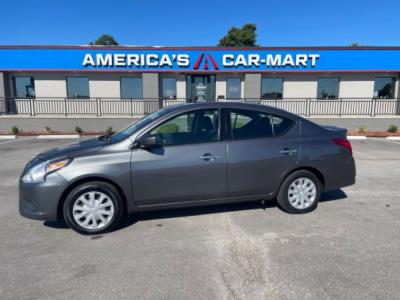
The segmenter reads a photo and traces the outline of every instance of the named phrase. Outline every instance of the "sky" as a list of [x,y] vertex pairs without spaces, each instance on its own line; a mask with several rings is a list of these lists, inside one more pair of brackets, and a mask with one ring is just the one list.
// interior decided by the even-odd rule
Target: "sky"
[[400,46],[400,0],[365,0],[361,1],[341,0],[304,0],[300,1],[290,0],[232,0],[228,1],[216,0],[181,1],[167,0],[96,0],[23,0],[1,0],[0,4],[1,10],[0,25],[0,45],[82,45],[94,40],[103,33],[111,34],[122,45],[193,46],[215,46],[231,26],[239,27],[247,23],[257,24],[257,43],[262,46],[347,46],[355,42],[362,45],[379,46]]

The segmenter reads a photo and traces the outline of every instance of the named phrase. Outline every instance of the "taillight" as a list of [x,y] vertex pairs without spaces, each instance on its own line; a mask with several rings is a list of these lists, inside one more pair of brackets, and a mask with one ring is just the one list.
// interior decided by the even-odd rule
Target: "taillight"
[[332,140],[336,145],[341,146],[347,149],[350,153],[352,156],[352,147],[350,141],[346,139],[338,138],[333,138]]

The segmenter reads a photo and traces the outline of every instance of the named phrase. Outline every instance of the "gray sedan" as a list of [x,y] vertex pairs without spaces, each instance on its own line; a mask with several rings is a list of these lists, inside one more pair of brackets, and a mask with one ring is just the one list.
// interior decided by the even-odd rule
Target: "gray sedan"
[[27,218],[56,221],[63,218],[71,228],[83,234],[95,234],[112,230],[122,219],[124,215],[146,210],[274,199],[283,210],[290,213],[306,213],[316,208],[321,192],[355,184],[355,165],[350,144],[346,137],[346,130],[335,127],[322,127],[291,113],[262,105],[227,102],[188,104],[166,108],[146,116],[120,132],[85,141],[63,148],[54,149],[38,155],[27,164],[20,177],[19,198],[20,213]]

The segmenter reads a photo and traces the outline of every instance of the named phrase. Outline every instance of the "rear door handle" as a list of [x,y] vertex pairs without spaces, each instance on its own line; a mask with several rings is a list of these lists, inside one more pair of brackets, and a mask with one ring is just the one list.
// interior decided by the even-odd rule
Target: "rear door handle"
[[292,155],[297,152],[297,149],[293,149],[285,148],[281,150],[280,153],[286,155]]
[[212,161],[219,158],[219,156],[217,155],[213,155],[210,153],[205,153],[204,155],[200,156],[200,159],[207,161]]

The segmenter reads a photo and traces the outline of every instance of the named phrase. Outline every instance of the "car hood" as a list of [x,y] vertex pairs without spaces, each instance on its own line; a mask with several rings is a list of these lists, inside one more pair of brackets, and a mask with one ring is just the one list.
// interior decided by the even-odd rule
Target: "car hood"
[[89,153],[93,153],[99,150],[107,144],[107,142],[98,140],[97,138],[93,138],[74,144],[63,147],[55,148],[48,151],[42,153],[37,156],[37,159],[44,161],[55,159],[61,157],[75,157]]

